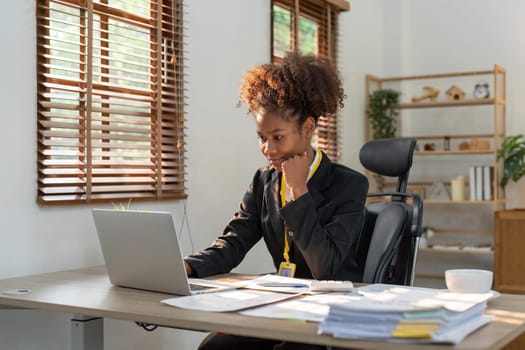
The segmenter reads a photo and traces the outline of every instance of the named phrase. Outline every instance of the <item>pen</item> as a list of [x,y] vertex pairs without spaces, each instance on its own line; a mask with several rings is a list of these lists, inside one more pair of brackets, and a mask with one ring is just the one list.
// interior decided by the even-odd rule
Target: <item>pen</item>
[[283,287],[302,288],[307,288],[308,286],[307,284],[290,282],[261,282],[263,283],[258,283],[259,286],[266,287]]

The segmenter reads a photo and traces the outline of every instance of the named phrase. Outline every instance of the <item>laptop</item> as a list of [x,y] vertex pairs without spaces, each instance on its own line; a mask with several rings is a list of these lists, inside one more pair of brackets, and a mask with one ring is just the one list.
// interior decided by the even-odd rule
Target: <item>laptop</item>
[[110,282],[114,285],[179,295],[190,295],[236,288],[234,286],[201,279],[188,279],[184,266],[183,257],[180,248],[171,213],[165,212],[100,209],[93,209],[92,212]]

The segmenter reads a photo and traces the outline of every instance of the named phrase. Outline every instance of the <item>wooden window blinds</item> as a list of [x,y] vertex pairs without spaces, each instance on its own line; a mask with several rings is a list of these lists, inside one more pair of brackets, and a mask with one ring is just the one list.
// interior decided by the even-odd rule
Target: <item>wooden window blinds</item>
[[37,132],[38,172],[38,203],[43,204],[63,204],[109,201],[185,199],[184,129],[183,17],[182,0],[37,0],[37,94],[38,128]]
[[[272,0],[272,62],[279,62],[287,52],[296,50],[303,53],[319,55],[328,58],[337,66],[338,20],[339,12],[349,10],[350,6],[347,1],[339,0]],[[332,160],[337,161],[341,156],[338,139],[338,115],[326,115],[319,118],[315,142]]]

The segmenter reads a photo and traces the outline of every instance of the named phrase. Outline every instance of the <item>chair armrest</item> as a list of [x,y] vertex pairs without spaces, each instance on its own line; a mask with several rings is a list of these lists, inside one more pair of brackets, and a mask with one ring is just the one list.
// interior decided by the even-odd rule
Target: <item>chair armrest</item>
[[366,197],[392,197],[392,202],[406,202],[407,197],[412,200],[413,213],[412,218],[411,232],[414,237],[421,237],[422,233],[422,227],[423,205],[423,199],[421,195],[416,193],[394,192],[382,192],[378,193],[368,193]]

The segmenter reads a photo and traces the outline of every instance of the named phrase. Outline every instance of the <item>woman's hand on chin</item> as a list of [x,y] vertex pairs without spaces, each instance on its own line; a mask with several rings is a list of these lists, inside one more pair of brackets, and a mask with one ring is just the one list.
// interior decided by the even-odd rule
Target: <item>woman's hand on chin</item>
[[308,192],[307,186],[306,184],[309,171],[310,163],[307,156],[304,154],[296,155],[289,158],[282,163],[282,169],[284,178],[285,176],[286,185],[290,190],[293,200]]

